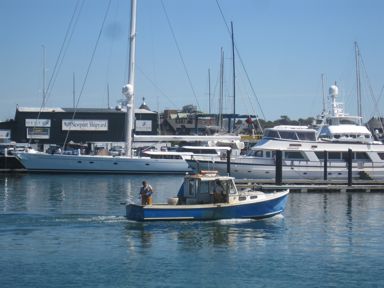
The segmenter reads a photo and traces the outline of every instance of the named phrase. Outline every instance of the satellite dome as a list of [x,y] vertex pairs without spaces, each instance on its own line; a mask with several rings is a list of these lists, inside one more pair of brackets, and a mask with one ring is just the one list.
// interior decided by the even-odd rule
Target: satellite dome
[[122,92],[126,97],[132,96],[133,94],[133,85],[129,84],[128,84],[124,86],[123,85]]
[[338,94],[338,88],[335,83],[334,85],[330,86],[329,90],[329,94],[332,96],[336,97]]

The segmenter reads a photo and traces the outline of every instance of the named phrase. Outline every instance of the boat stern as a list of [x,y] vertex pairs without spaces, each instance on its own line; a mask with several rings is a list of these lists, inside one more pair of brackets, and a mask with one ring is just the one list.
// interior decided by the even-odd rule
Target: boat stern
[[143,206],[134,204],[127,204],[126,207],[126,218],[130,220],[139,221],[143,221],[144,219],[144,211]]

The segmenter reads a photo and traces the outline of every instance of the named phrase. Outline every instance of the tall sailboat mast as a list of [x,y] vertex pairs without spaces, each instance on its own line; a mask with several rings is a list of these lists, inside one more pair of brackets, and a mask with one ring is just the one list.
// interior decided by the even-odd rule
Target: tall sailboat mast
[[131,0],[131,11],[130,34],[130,46],[129,63],[128,80],[128,84],[123,87],[122,92],[127,99],[126,110],[127,108],[126,119],[126,129],[125,154],[130,157],[132,156],[132,146],[134,114],[134,89],[135,67],[135,62],[136,28],[136,0]]
[[236,87],[235,83],[236,83],[235,77],[236,73],[235,68],[235,54],[234,39],[233,22],[231,22],[231,30],[232,48],[232,63],[233,83],[233,121],[232,130],[233,132],[235,128],[236,118]]
[[360,70],[360,54],[357,42],[355,42],[355,52],[356,72],[356,83],[357,103],[357,113],[360,118],[359,122],[362,124],[362,116],[361,89]]

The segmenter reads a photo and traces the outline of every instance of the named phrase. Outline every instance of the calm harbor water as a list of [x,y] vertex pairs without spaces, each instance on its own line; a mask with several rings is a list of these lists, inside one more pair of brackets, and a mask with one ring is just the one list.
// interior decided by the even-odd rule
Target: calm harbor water
[[154,201],[164,201],[175,194],[182,180],[179,176],[73,175],[22,174],[18,175],[0,175],[0,287],[331,287],[382,287],[384,280],[383,266],[384,246],[384,193],[303,193],[291,194],[284,215],[261,221],[241,220],[203,222],[177,222],[133,223],[124,218],[124,207],[120,203],[128,199],[138,200],[138,191],[142,180],[149,180],[156,190]]

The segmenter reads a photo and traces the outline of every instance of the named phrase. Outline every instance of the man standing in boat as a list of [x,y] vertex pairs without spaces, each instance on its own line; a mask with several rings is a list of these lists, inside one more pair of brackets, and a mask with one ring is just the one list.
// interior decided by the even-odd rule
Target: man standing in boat
[[152,203],[152,198],[153,190],[152,186],[145,181],[142,182],[143,185],[140,190],[141,199],[142,201],[142,205],[151,205]]
[[225,201],[224,189],[221,182],[218,180],[216,180],[215,183],[213,198],[214,199],[214,203],[220,203],[225,202],[224,199]]

